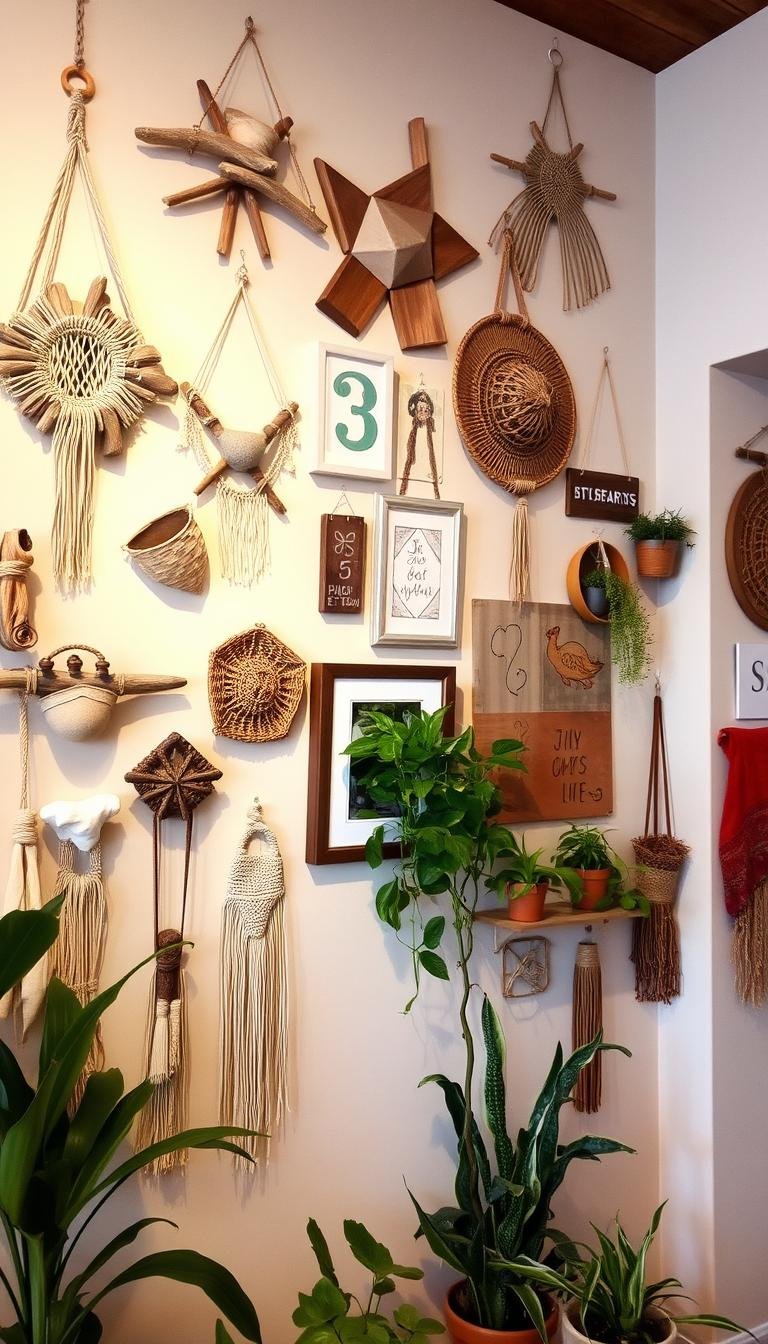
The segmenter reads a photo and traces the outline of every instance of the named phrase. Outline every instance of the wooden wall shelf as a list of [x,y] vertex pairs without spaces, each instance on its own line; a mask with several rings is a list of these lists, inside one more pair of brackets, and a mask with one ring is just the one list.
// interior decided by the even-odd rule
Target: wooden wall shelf
[[550,902],[545,908],[548,913],[540,921],[528,922],[511,920],[500,911],[490,910],[477,911],[475,919],[494,927],[506,930],[510,933],[568,925],[580,925],[584,926],[642,917],[641,910],[626,910],[621,907],[616,907],[601,911],[576,911],[567,901]]

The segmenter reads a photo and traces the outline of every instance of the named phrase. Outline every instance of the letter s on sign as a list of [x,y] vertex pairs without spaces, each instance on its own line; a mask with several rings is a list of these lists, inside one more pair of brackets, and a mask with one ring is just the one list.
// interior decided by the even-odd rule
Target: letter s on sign
[[753,682],[751,688],[753,692],[762,692],[765,688],[765,684],[764,665],[762,661],[758,659],[753,662],[752,666]]

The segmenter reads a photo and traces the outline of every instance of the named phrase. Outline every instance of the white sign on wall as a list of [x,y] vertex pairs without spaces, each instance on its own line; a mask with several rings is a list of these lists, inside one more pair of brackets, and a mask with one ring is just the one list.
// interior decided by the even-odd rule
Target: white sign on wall
[[736,720],[768,720],[768,644],[746,644],[739,643],[735,646]]

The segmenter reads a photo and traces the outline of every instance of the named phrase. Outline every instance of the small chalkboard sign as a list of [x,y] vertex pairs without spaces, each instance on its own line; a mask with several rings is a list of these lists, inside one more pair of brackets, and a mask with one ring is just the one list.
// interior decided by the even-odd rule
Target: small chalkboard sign
[[566,468],[565,511],[567,517],[623,522],[632,522],[639,514],[639,479],[635,477],[571,468]]
[[363,608],[366,523],[362,517],[352,515],[326,514],[321,516],[319,612],[345,615],[360,614]]

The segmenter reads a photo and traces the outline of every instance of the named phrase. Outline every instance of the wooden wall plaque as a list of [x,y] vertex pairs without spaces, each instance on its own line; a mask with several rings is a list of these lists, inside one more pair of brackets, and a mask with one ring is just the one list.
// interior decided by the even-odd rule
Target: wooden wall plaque
[[632,522],[639,514],[639,478],[621,475],[584,470],[577,468],[567,468],[565,474],[565,512],[567,517],[623,522]]
[[363,608],[366,524],[362,517],[352,515],[326,514],[321,516],[319,612],[345,615],[360,614]]

